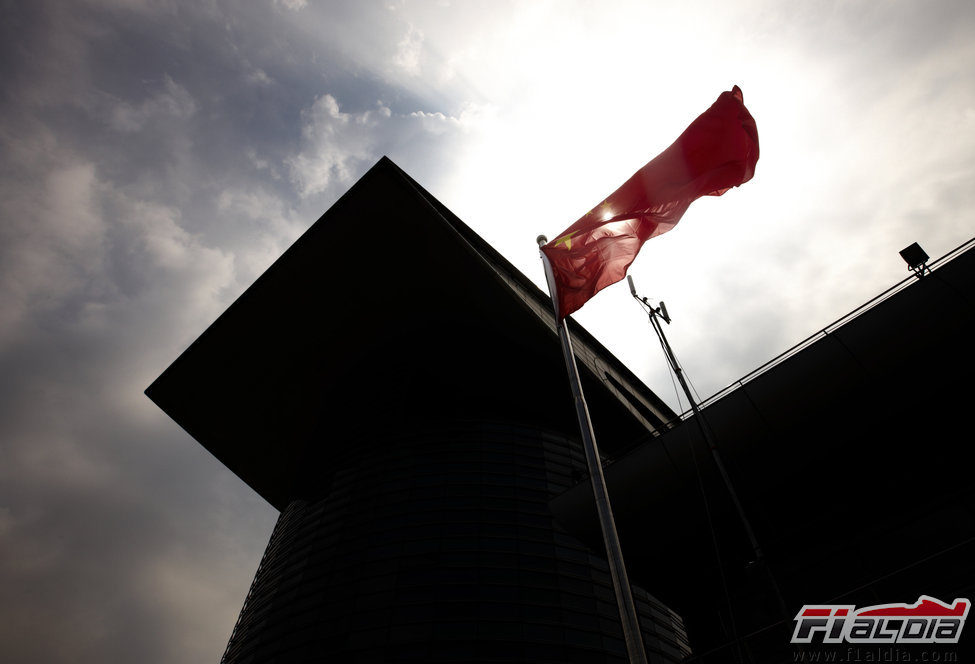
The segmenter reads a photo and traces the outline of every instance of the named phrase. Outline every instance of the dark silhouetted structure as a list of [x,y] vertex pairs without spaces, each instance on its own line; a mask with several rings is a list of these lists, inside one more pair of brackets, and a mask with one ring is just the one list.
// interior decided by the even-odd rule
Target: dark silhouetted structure
[[[768,584],[751,563],[752,550],[698,429],[690,419],[614,460],[604,471],[634,582],[654,579],[653,592],[684,616],[697,662],[723,662],[732,660],[730,621],[694,464],[698,462],[711,509],[738,634],[755,662],[794,661],[789,643],[795,614],[803,604],[841,603],[859,606],[916,601],[922,593],[947,601],[975,595],[975,469],[970,419],[975,365],[975,240],[935,263],[924,279],[909,279],[707,401],[703,411],[792,614],[779,616]],[[600,540],[591,496],[580,485],[551,501],[553,511],[565,527],[592,545]],[[660,533],[667,533],[668,546],[660,546]],[[962,649],[975,635],[962,636]],[[839,657],[851,656],[843,645]]]
[[[382,159],[317,222],[152,384],[146,394],[212,453],[281,512],[224,657],[225,662],[623,662],[624,648],[548,297],[388,159]],[[949,260],[933,261],[923,280],[912,278],[704,403],[703,412],[788,607],[835,602],[863,605],[914,601],[923,593],[947,601],[975,594],[975,490],[970,423],[975,330],[975,256],[970,243]],[[763,572],[750,563],[753,551],[696,427],[679,418],[583,329],[569,322],[601,451],[607,456],[606,478],[629,571],[635,595],[650,662],[714,662],[791,662],[799,651],[789,646],[793,615],[782,615]]]
[[[317,222],[154,382],[146,394],[194,437],[281,512],[224,657],[225,662],[622,662],[626,656],[602,545],[591,549],[557,525],[547,503],[583,478],[585,466],[548,297],[388,159],[381,160]],[[659,432],[675,415],[583,329],[573,326],[577,352],[603,452],[611,455]],[[680,617],[640,588],[633,587],[650,661],[677,662],[690,652]]]

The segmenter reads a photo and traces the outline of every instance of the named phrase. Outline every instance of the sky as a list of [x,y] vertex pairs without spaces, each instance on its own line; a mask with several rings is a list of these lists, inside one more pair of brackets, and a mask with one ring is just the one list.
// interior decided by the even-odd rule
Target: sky
[[[761,154],[753,180],[725,195],[696,201],[675,230],[648,243],[630,270],[642,295],[668,302],[670,340],[701,397],[713,393],[908,275],[897,251],[916,241],[934,258],[975,236],[975,5],[969,1],[504,2],[361,2],[174,0],[0,1],[0,534],[0,658],[5,662],[219,662],[277,513],[148,401],[142,390],[382,155],[387,155],[539,285],[544,281],[534,237],[554,237],[665,147],[723,91],[739,84],[760,132]],[[668,403],[680,409],[666,365],[642,311],[622,283],[606,289],[574,316]]]

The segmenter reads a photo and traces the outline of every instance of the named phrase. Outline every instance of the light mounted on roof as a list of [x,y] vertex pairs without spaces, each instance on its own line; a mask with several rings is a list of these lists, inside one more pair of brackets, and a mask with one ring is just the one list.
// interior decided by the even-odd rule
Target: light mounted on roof
[[930,268],[926,265],[929,258],[928,254],[923,250],[917,242],[915,242],[899,252],[900,255],[908,265],[908,268],[913,271],[916,277],[920,279],[927,273],[931,272]]

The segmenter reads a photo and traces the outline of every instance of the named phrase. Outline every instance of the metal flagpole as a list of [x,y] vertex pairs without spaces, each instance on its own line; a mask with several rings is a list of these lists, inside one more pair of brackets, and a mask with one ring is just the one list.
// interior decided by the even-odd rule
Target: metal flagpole
[[704,421],[700,410],[685,379],[681,368],[657,318],[662,318],[667,324],[671,321],[663,302],[656,308],[652,307],[647,300],[638,296],[632,278],[627,274],[631,294],[637,301],[646,306],[651,323],[663,347],[667,358],[689,402],[696,423],[709,449],[745,530],[758,564],[764,569],[767,574],[775,596],[778,607],[783,615],[787,615],[788,610],[777,583],[768,566],[763,553],[725,466],[714,439]]
[[[624,563],[593,430],[566,324],[559,318],[558,301],[551,265],[544,253],[540,252],[553,305],[557,330],[574,400],[577,418],[583,442],[598,515],[621,620],[629,660],[631,664],[646,664],[647,660],[631,590]],[[547,238],[541,234],[536,240],[540,247],[547,242]]]

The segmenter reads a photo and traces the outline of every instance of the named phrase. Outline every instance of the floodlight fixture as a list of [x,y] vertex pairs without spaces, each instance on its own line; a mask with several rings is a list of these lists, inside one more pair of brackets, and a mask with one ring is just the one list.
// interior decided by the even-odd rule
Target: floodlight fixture
[[900,255],[907,264],[909,269],[913,271],[916,277],[920,279],[927,273],[931,273],[927,265],[929,258],[928,254],[923,250],[917,242],[915,242],[899,252]]

